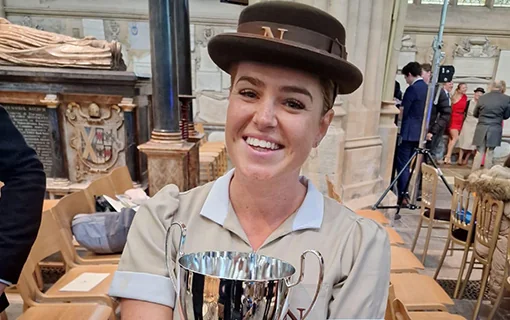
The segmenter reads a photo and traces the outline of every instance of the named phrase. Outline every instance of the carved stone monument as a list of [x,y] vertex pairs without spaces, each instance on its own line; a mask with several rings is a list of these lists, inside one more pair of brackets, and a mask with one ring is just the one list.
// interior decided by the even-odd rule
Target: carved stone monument
[[145,186],[147,171],[145,158],[137,152],[136,145],[147,141],[149,137],[148,108],[148,97],[141,94],[144,83],[139,81],[134,74],[127,72],[91,70],[70,70],[55,68],[42,68],[8,67],[0,67],[0,104],[6,108],[29,144],[35,149],[44,165],[47,176],[47,189],[50,196],[62,195],[85,188],[91,181],[110,172],[114,167],[127,166],[134,181]]
[[460,44],[456,44],[456,48],[453,54],[454,55],[453,64],[455,68],[454,82],[465,82],[469,88],[467,94],[471,97],[475,88],[478,87],[482,87],[486,88],[488,84],[493,78],[495,73],[497,57],[499,56],[499,49],[495,46],[490,44],[490,42],[487,37],[470,37],[468,38],[464,38]]
[[145,158],[137,152],[136,145],[149,140],[148,94],[143,94],[147,83],[138,79],[134,73],[126,72],[119,43],[115,41],[109,42],[90,37],[79,39],[13,24],[0,17],[0,104],[5,107],[28,142],[36,151],[44,165],[48,180],[47,189],[50,196],[61,195],[85,188],[89,182],[110,172],[114,167],[127,165],[134,181],[145,184],[147,172]]
[[64,35],[57,34],[28,27],[13,24],[4,18],[0,18],[0,65],[19,66],[69,67],[75,68],[121,70],[127,70],[122,58],[121,47],[120,43],[115,41],[109,42],[102,40],[97,40],[92,37],[87,37],[83,39],[78,39]]

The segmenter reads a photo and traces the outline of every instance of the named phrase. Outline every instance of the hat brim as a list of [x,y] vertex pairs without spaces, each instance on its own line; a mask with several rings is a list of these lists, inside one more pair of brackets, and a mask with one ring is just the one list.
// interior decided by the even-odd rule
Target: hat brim
[[292,42],[272,39],[265,37],[250,34],[234,33],[226,33],[215,36],[208,42],[208,51],[211,58],[221,69],[230,74],[231,66],[235,63],[242,61],[252,61],[287,67],[308,72],[333,81],[337,84],[338,94],[348,94],[353,92],[362,85],[363,77],[361,71],[355,66],[349,62],[327,52]]

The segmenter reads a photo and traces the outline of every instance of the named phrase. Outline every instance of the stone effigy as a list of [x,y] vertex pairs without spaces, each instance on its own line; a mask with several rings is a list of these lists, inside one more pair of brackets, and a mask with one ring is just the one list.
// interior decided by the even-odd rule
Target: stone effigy
[[116,70],[126,71],[126,66],[122,58],[121,47],[121,43],[114,41],[110,42],[103,40],[98,40],[92,37],[87,37],[80,39],[27,27],[13,24],[4,18],[0,18],[0,65],[13,66],[42,67],[60,67],[93,69]]

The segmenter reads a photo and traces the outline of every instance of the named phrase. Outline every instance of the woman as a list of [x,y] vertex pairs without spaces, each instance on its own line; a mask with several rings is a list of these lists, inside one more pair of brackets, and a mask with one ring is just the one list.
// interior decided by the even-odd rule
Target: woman
[[456,143],[459,137],[459,133],[461,129],[464,118],[464,114],[466,107],[467,101],[466,90],[467,92],[467,87],[466,83],[459,83],[451,99],[452,105],[452,109],[451,118],[449,126],[449,141],[446,155],[444,159],[444,164],[451,164],[451,156]]
[[[231,87],[225,133],[228,152],[235,169],[213,182],[182,193],[173,185],[167,186],[140,208],[134,220],[122,258],[111,285],[110,294],[121,299],[122,319],[181,319],[178,312],[173,312],[176,297],[165,264],[165,233],[172,222],[186,223],[188,232],[183,252],[223,251],[254,252],[284,260],[298,267],[301,253],[308,249],[319,250],[324,257],[325,265],[324,285],[318,301],[308,319],[380,319],[384,317],[389,282],[390,252],[386,231],[375,222],[361,218],[337,202],[324,197],[306,178],[298,175],[313,146],[317,147],[325,135],[333,116],[332,106],[337,93],[346,94],[355,91],[363,81],[360,71],[346,60],[345,30],[339,21],[325,12],[309,6],[291,2],[269,1],[249,6],[241,13],[237,33],[216,35],[208,44],[209,54],[216,64],[231,75]],[[300,311],[308,307],[315,292],[318,274],[317,262],[307,258],[304,282],[293,289],[290,297],[289,318],[299,319]],[[175,259],[179,236],[175,231],[169,251],[170,259]]]
[[465,116],[464,121],[462,125],[462,129],[459,138],[459,144],[460,150],[459,159],[457,162],[458,165],[467,165],[470,157],[476,149],[476,147],[473,143],[473,139],[476,127],[478,120],[473,114],[477,103],[480,96],[485,95],[485,91],[482,87],[475,88],[473,99],[468,101],[467,106],[465,110]]

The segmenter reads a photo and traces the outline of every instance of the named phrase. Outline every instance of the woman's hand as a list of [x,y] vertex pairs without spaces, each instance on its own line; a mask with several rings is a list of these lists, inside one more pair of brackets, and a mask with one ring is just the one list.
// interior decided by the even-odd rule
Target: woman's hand
[[162,305],[138,300],[122,299],[121,304],[121,320],[143,320],[145,319],[150,320],[173,320],[173,310],[169,307]]

